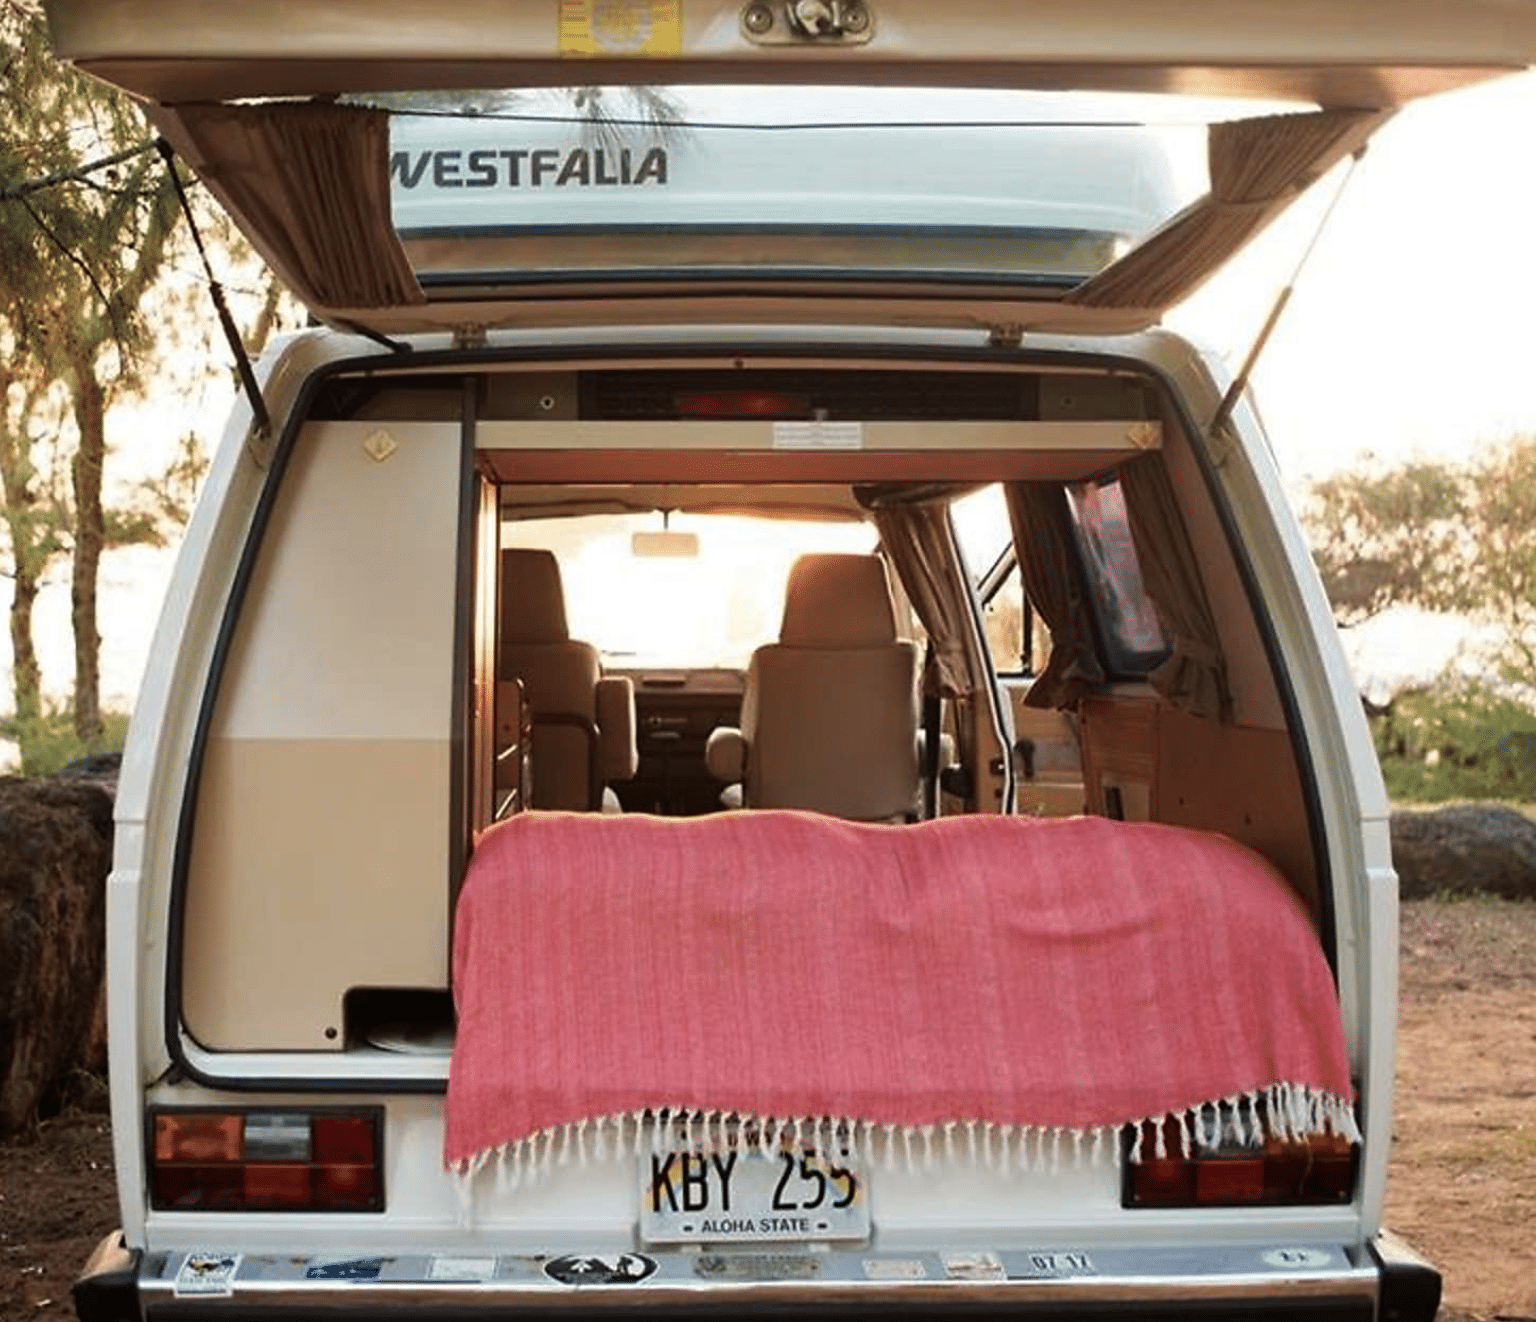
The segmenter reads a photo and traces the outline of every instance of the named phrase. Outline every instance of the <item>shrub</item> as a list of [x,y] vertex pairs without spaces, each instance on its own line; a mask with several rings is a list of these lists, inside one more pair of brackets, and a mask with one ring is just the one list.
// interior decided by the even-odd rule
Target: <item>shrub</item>
[[70,763],[87,756],[121,751],[126,740],[129,718],[128,713],[108,711],[103,713],[103,733],[97,740],[82,741],[74,731],[72,709],[68,703],[57,705],[50,703],[40,715],[30,718],[0,718],[0,740],[15,742],[20,751],[20,774],[27,776],[51,775]]
[[1526,802],[1536,801],[1536,713],[1514,696],[1479,679],[1447,673],[1426,688],[1398,694],[1372,721],[1373,734],[1389,792],[1396,801],[1437,802],[1460,799],[1499,799]]

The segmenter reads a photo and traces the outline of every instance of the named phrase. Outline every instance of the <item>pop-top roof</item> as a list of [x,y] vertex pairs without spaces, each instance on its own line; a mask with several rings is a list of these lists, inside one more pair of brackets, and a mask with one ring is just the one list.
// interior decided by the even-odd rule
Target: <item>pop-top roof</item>
[[[1159,6],[1137,0],[997,6],[988,0],[625,0],[553,0],[546,4],[386,0],[208,6],[189,0],[48,0],[59,53],[150,101],[150,115],[280,275],[320,317],[384,332],[612,319],[620,299],[625,319],[918,321],[1068,330],[1126,331],[1154,322],[1331,167],[1354,152],[1403,99],[1527,65],[1536,57],[1536,6],[1481,0],[1446,6],[1430,0],[1233,0],[1219,7]],[[1126,91],[1257,97],[1285,103],[1261,108],[1126,95]]]

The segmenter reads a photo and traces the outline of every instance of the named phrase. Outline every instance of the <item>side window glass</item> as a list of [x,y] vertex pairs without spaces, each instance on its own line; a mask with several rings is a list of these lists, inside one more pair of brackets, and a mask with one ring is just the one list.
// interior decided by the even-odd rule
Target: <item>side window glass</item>
[[1168,654],[1169,644],[1146,592],[1143,576],[1131,534],[1123,492],[1117,477],[1068,485],[1067,490],[1079,551],[1083,559],[1090,599],[1097,620],[1109,669],[1116,677],[1145,676]]
[[1050,654],[1049,632],[1028,603],[1012,548],[1012,531],[1004,494],[1000,485],[989,486],[957,501],[951,510],[957,538],[981,600],[984,632],[994,668],[1000,675],[1029,677],[1040,673]]
[[1011,568],[985,599],[983,605],[983,621],[989,649],[997,672],[1009,676],[1032,677],[1041,673],[1049,659],[1051,647],[1050,632],[1024,594],[1020,571],[1010,552]]
[[1019,572],[1016,563],[991,592],[983,603],[983,625],[994,668],[1001,674],[1029,673],[1029,660],[1025,652],[1025,603]]

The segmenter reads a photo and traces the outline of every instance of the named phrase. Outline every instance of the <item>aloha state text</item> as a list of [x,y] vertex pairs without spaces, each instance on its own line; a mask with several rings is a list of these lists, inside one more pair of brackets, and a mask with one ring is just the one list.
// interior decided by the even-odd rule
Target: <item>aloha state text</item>
[[668,181],[668,159],[665,147],[655,146],[644,151],[573,148],[447,150],[391,153],[390,177],[406,190],[413,190],[424,184],[436,188],[493,188],[666,185]]

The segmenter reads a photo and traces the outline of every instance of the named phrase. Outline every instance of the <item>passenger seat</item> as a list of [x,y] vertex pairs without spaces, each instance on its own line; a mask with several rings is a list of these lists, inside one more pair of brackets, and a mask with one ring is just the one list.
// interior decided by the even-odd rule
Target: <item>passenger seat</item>
[[521,680],[532,713],[531,804],[537,809],[617,811],[620,804],[606,782],[634,777],[638,764],[633,685],[627,677],[601,677],[598,653],[590,644],[569,638],[560,570],[555,556],[545,549],[508,548],[501,551],[499,680]]
[[746,677],[741,729],[721,727],[712,732],[706,750],[707,765],[716,778],[740,783],[740,802],[747,808],[802,808],[857,821],[904,820],[913,812],[919,790],[917,659],[915,644],[897,637],[892,599],[883,561],[876,555],[820,554],[798,558],[789,576],[779,642],[755,650]]

